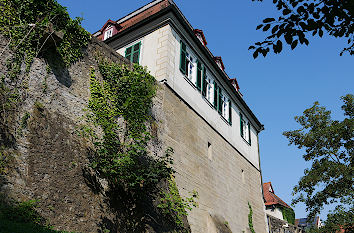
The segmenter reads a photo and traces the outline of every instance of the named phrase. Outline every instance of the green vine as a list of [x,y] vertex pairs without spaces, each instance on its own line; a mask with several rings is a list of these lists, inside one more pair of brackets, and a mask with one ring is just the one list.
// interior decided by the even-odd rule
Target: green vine
[[[68,65],[78,60],[82,55],[82,48],[87,47],[91,35],[80,26],[82,19],[78,18],[72,20],[64,7],[59,4],[54,0],[0,0],[0,33],[8,38],[9,42],[5,49],[0,52],[2,56],[7,47],[14,52],[13,56],[7,58],[8,76],[13,79],[21,72],[21,65],[24,61],[26,65],[26,72],[28,72],[34,57],[38,57],[44,49],[47,42],[53,39],[57,51],[60,55],[65,65]],[[58,41],[54,40],[55,32],[63,32],[62,40]]]
[[103,137],[93,135],[95,150],[98,154],[93,158],[92,167],[95,169],[114,186],[123,186],[123,188],[138,194],[137,190],[146,189],[151,191],[161,179],[168,178],[173,171],[169,166],[172,162],[169,152],[155,160],[148,156],[147,144],[151,137],[147,129],[146,122],[151,119],[149,113],[152,103],[152,99],[155,95],[156,89],[155,79],[143,68],[137,65],[131,70],[127,67],[116,64],[102,61],[99,65],[99,71],[102,76],[102,81],[97,78],[93,69],[91,73],[90,87],[91,95],[88,107],[92,114],[88,116],[90,121],[101,128],[103,132]]
[[[182,217],[187,215],[186,209],[190,209],[197,204],[194,200],[198,195],[195,191],[191,198],[182,199],[173,178],[174,171],[171,166],[173,149],[169,147],[162,156],[150,155],[147,149],[148,143],[152,137],[147,126],[153,127],[156,123],[151,118],[152,100],[156,93],[157,85],[154,77],[149,74],[146,69],[136,64],[132,68],[103,60],[99,62],[99,72],[91,68],[90,89],[91,94],[88,106],[89,111],[87,115],[88,125],[81,127],[85,135],[89,135],[93,142],[95,154],[92,159],[91,165],[103,178],[107,179],[112,189],[124,190],[136,199],[142,200],[152,193],[160,193],[160,208],[164,215],[171,215],[179,229],[183,228]],[[158,184],[164,180],[168,181],[168,191],[164,192]]]
[[293,209],[285,207],[282,207],[281,209],[283,217],[284,220],[293,225],[295,224],[295,213]]
[[253,212],[251,204],[248,202],[249,211],[248,220],[248,224],[251,232],[254,233],[255,233],[254,227],[253,224]]
[[188,215],[187,210],[191,211],[193,207],[198,207],[198,204],[195,199],[199,198],[198,192],[194,190],[194,191],[190,193],[191,196],[185,199],[180,196],[178,189],[173,176],[167,181],[169,184],[167,192],[163,191],[160,192],[161,198],[160,200],[161,202],[157,207],[161,209],[164,214],[172,217],[177,226],[181,228],[180,230],[183,231],[183,217]]

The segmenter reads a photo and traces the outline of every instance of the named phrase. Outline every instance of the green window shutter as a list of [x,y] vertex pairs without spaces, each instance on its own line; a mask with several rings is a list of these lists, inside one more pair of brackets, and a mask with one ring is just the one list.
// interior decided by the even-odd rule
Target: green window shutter
[[240,134],[242,138],[244,134],[243,133],[243,117],[241,112],[240,115]]
[[232,103],[230,99],[228,103],[229,105],[229,119],[228,120],[230,125],[232,125]]
[[201,89],[202,75],[202,65],[200,61],[197,61],[197,73],[196,84],[197,88],[200,92]]
[[218,86],[216,82],[214,80],[214,106],[216,110],[218,108],[218,104],[217,106],[218,102]]
[[132,63],[136,63],[139,64],[140,52],[141,43],[140,42],[138,43],[133,46],[133,52],[132,57],[131,59]]
[[182,40],[180,43],[180,69],[183,74],[186,74],[186,46],[184,42]]
[[202,81],[202,94],[205,98],[206,94],[207,83],[206,80],[206,69],[204,65],[203,67],[203,69],[202,78],[203,76]]
[[248,122],[248,138],[249,136],[248,141],[251,146],[251,135],[250,122]]
[[220,86],[218,89],[218,110],[219,114],[222,114],[223,104],[222,94],[222,90]]

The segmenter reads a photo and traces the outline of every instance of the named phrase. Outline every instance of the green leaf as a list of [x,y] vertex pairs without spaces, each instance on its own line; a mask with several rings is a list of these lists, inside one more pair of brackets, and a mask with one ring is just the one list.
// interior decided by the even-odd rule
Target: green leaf
[[297,45],[298,44],[298,40],[294,40],[291,45],[291,46],[292,51]]
[[286,9],[284,9],[283,11],[283,15],[287,15],[292,12],[290,11],[292,10]]
[[270,27],[270,24],[268,24],[263,27],[263,31],[267,31]]
[[263,23],[267,23],[275,21],[275,19],[273,18],[267,18],[263,20]]

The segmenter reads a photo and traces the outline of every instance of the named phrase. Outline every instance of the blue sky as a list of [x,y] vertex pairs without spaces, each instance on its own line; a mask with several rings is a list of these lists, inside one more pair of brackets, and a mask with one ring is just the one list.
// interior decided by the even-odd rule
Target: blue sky
[[[288,140],[282,135],[283,131],[296,129],[298,126],[294,120],[294,116],[299,115],[314,102],[318,101],[332,111],[334,118],[342,119],[343,115],[340,109],[342,103],[339,98],[348,93],[353,93],[354,87],[354,57],[347,54],[339,56],[340,51],[346,44],[344,39],[331,38],[325,35],[324,38],[309,38],[310,46],[299,46],[293,51],[285,47],[280,55],[269,54],[265,59],[261,56],[254,60],[248,47],[255,42],[260,41],[267,35],[261,31],[255,31],[256,27],[265,17],[277,17],[278,13],[270,0],[261,3],[248,0],[239,1],[229,0],[208,1],[196,0],[190,1],[174,0],[193,27],[203,30],[210,49],[215,56],[221,56],[225,65],[225,70],[231,78],[236,77],[238,81],[245,100],[259,119],[265,126],[265,130],[260,133],[260,142],[261,164],[264,182],[271,181],[276,194],[290,205],[292,197],[291,193],[293,187],[303,174],[303,170],[309,166],[302,158],[302,151],[293,146],[288,146]],[[61,4],[67,7],[71,17],[84,17],[83,27],[92,33],[98,31],[108,19],[116,20],[151,1],[149,0],[134,0],[124,1],[102,0],[57,0]],[[303,205],[298,205],[294,208],[297,217],[306,217],[306,212]],[[321,218],[326,216],[327,210],[323,211]]]

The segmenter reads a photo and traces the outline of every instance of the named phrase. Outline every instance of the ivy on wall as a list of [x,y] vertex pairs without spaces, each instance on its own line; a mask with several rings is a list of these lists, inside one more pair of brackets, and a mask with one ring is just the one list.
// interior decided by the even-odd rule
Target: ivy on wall
[[249,211],[248,220],[248,224],[251,232],[254,233],[255,233],[254,227],[253,224],[253,212],[251,204],[248,202]]
[[[60,5],[54,0],[0,0],[0,32],[1,36],[6,38],[6,44],[0,50],[1,62],[5,61],[7,69],[5,74],[0,77],[0,176],[6,176],[10,173],[9,169],[13,162],[16,145],[16,137],[21,135],[21,130],[27,127],[27,122],[30,116],[28,112],[23,115],[19,124],[16,123],[16,114],[18,114],[18,105],[23,97],[22,93],[27,84],[24,80],[17,78],[23,70],[22,66],[25,65],[25,73],[28,73],[34,58],[43,56],[48,50],[48,45],[52,46],[60,57],[62,62],[67,66],[77,61],[83,54],[83,50],[88,44],[91,37],[89,33],[83,29],[80,25],[82,19],[79,18],[72,20],[64,7]],[[5,201],[5,196],[0,192],[0,213],[1,231],[17,233],[18,232],[56,232],[42,220],[40,216],[35,210],[38,203],[32,200],[24,202],[14,202]]]
[[90,39],[90,34],[80,26],[82,18],[71,19],[65,8],[59,4],[54,0],[0,0],[0,33],[8,38],[9,41],[4,50],[0,52],[0,57],[8,47],[14,52],[13,56],[8,58],[7,64],[9,73],[8,74],[12,79],[16,77],[20,71],[22,62],[26,62],[26,70],[28,72],[34,57],[38,57],[47,41],[54,40],[55,32],[61,32],[63,35],[62,40],[54,42],[56,49],[63,61],[67,66],[76,61],[82,56],[82,48],[86,47]]
[[285,207],[282,207],[281,210],[283,217],[284,220],[293,225],[295,224],[295,213],[293,209]]
[[199,197],[198,193],[195,191],[192,192],[190,197],[185,198],[185,199],[180,196],[178,189],[173,176],[168,180],[169,185],[168,186],[168,191],[160,191],[161,199],[161,203],[157,207],[161,209],[164,214],[172,217],[178,227],[183,227],[183,216],[188,216],[187,210],[191,211],[193,207],[198,207],[198,204],[195,199]]
[[[162,156],[151,156],[147,149],[148,143],[152,137],[147,126],[153,123],[150,112],[152,105],[152,100],[156,93],[157,85],[154,77],[149,74],[146,69],[136,64],[131,67],[101,60],[99,64],[99,71],[91,69],[90,86],[91,95],[88,106],[89,111],[87,115],[88,125],[83,128],[85,134],[90,136],[93,142],[95,154],[92,159],[91,165],[98,173],[102,177],[108,180],[111,188],[123,190],[137,200],[141,200],[153,193],[161,194],[158,207],[169,220],[173,220],[177,228],[184,232],[182,217],[187,215],[186,209],[191,210],[192,206],[196,206],[195,198],[199,195],[194,191],[190,197],[185,199],[180,196],[173,177],[174,171],[171,166],[173,162],[172,157],[173,149],[169,148]],[[168,182],[167,189],[163,190],[158,184],[162,181]]]

